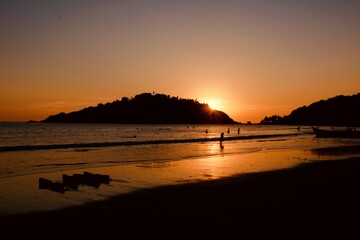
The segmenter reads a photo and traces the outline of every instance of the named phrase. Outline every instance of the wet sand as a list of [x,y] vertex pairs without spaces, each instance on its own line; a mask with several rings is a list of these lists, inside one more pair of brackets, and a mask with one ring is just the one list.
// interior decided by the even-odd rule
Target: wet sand
[[216,237],[220,239],[258,239],[262,238],[303,239],[327,238],[356,239],[360,233],[358,226],[358,220],[360,209],[359,185],[360,181],[360,157],[327,161],[306,162],[292,168],[254,173],[239,174],[229,177],[193,183],[169,185],[155,188],[139,190],[134,192],[109,198],[109,199],[54,211],[6,216],[1,216],[0,221],[3,234],[10,234],[14,237],[23,235],[41,238],[91,238],[136,239],[140,237],[152,239],[203,239]]
[[[245,154],[239,154],[186,159],[175,161],[144,162],[140,163],[108,166],[67,170],[56,169],[50,172],[37,173],[0,178],[0,187],[1,191],[0,204],[0,215],[19,214],[41,211],[50,211],[72,206],[76,206],[95,201],[100,201],[112,196],[128,193],[135,190],[151,188],[160,186],[187,183],[192,183],[206,180],[217,179],[242,173],[259,172],[291,167],[305,161],[318,160],[324,159],[314,155],[311,151],[293,150],[283,150],[281,151],[263,151]],[[93,173],[109,175],[112,179],[111,184],[102,184],[98,187],[94,187],[81,184],[76,191],[69,189],[62,193],[51,191],[47,189],[39,189],[39,179],[44,178],[56,182],[63,182],[62,178],[63,174],[70,175],[77,174],[81,174],[85,171]]]

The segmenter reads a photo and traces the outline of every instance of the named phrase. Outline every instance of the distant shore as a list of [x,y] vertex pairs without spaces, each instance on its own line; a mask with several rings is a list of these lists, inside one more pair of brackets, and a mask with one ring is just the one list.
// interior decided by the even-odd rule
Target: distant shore
[[[360,211],[359,183],[360,179],[360,157],[355,157],[343,160],[334,160],[305,163],[293,168],[255,173],[241,174],[216,180],[211,180],[203,182],[161,187],[139,191],[114,197],[107,200],[59,210],[29,214],[0,217],[1,228],[7,231],[13,226],[37,237],[50,237],[46,232],[50,231],[56,236],[94,236],[98,234],[102,236],[114,236],[118,235],[120,239],[126,235],[134,237],[139,236],[173,238],[195,236],[199,237],[224,236],[237,233],[239,238],[247,236],[275,236],[293,239],[301,236],[308,237],[350,236],[357,233],[357,221]],[[13,236],[20,233],[12,230]]]

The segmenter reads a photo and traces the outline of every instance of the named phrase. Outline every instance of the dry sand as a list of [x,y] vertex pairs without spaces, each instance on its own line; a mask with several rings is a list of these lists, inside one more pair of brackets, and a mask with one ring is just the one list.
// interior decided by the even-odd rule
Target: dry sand
[[52,239],[63,238],[81,238],[144,239],[208,239],[261,239],[265,238],[278,239],[325,239],[330,237],[334,239],[358,239],[360,232],[358,220],[360,211],[359,185],[360,181],[360,157],[346,159],[303,163],[293,168],[255,173],[240,174],[233,176],[197,183],[177,184],[142,190],[101,201],[54,211],[0,217],[2,233],[15,238],[24,234],[29,237]]

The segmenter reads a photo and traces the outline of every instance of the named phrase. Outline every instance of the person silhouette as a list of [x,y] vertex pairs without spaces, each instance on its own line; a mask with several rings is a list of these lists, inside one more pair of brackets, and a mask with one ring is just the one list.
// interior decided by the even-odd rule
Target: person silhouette
[[227,133],[229,134],[230,133],[230,129],[229,127]]
[[223,149],[224,147],[222,143],[224,140],[224,133],[222,132],[220,136],[220,149]]
[[240,133],[240,129],[239,127],[237,131],[238,133],[239,135]]
[[205,133],[208,133],[208,129],[206,129]]

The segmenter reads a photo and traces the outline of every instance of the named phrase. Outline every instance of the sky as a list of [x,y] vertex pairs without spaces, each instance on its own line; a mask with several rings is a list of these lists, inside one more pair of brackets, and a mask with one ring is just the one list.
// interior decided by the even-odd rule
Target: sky
[[143,92],[152,92],[198,100],[226,113],[236,121],[258,123],[266,116],[277,115],[287,115],[296,108],[339,95],[352,95],[360,92],[360,1],[352,0],[180,0],[86,0],[42,0],[0,0],[0,121],[15,121],[44,120],[47,116],[63,112],[70,112],[101,103],[112,102],[123,97],[132,97]]

